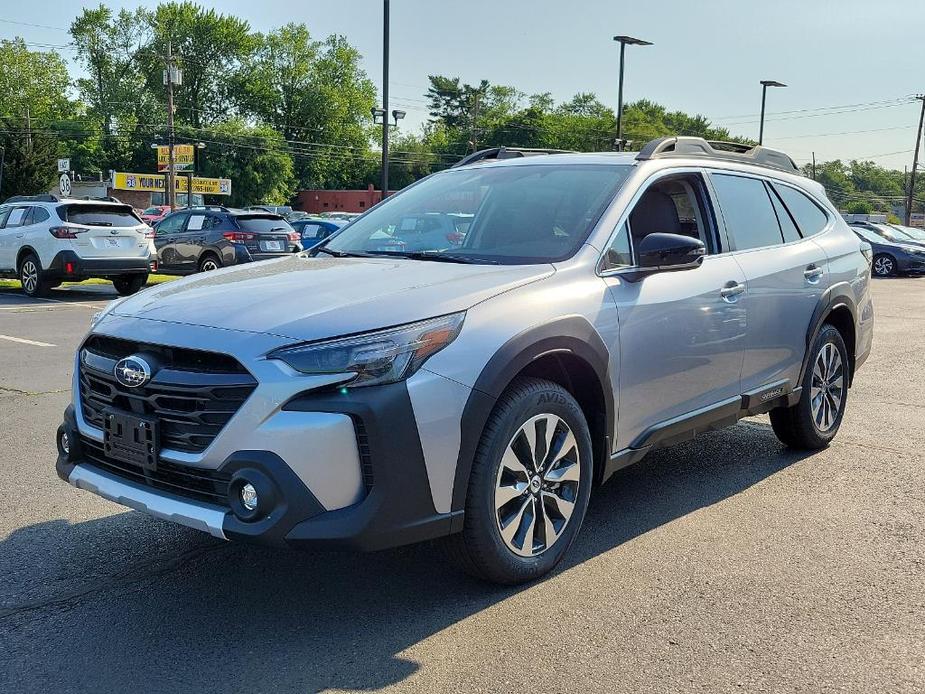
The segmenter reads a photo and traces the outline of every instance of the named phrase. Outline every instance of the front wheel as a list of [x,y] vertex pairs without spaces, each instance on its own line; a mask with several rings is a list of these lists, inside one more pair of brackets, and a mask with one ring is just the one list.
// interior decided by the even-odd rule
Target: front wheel
[[516,380],[499,400],[486,425],[473,462],[466,503],[463,532],[447,538],[447,548],[452,559],[466,572],[479,578],[503,584],[518,584],[533,580],[551,571],[563,557],[576,537],[586,512],[593,476],[592,447],[589,429],[582,410],[570,393],[556,383],[533,378]]
[[847,403],[849,366],[847,350],[841,334],[834,326],[826,324],[818,335],[811,352],[811,358],[802,382],[801,400],[791,407],[773,409],[769,413],[773,429],[780,441],[794,449],[813,450],[825,448],[835,436],[840,426]]
[[125,275],[114,278],[113,283],[114,287],[120,296],[127,296],[138,292],[145,284],[148,278],[148,274],[137,274],[135,275]]

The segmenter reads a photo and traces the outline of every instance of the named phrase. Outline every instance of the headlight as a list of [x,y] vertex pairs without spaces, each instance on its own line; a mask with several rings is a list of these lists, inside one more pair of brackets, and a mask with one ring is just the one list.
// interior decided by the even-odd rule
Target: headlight
[[296,370],[308,374],[326,374],[353,373],[352,386],[365,386],[391,383],[411,377],[427,359],[453,342],[461,330],[465,314],[461,312],[428,320],[355,336],[304,344],[275,350],[267,358],[281,360]]
[[917,246],[907,245],[900,245],[900,248],[909,253],[915,254],[917,255],[921,254],[925,254],[925,248]]

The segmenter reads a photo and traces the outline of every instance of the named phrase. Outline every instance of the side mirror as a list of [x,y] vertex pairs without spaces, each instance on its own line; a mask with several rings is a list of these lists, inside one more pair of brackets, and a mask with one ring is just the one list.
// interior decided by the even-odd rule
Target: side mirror
[[676,270],[697,268],[702,262],[706,252],[704,244],[698,239],[683,235],[664,233],[653,233],[644,237],[637,250],[637,260],[639,267],[654,270]]
[[698,239],[683,235],[664,233],[651,233],[644,237],[636,249],[637,265],[636,271],[623,276],[629,281],[637,281],[648,275],[659,272],[695,269],[701,265],[706,252],[704,244]]

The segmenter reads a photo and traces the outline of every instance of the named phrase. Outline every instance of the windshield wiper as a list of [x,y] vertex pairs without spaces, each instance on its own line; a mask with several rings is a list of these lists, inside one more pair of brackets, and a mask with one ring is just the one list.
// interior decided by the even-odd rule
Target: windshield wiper
[[368,254],[356,253],[352,253],[334,250],[326,247],[322,247],[315,249],[310,249],[311,253],[313,250],[313,255],[317,255],[319,253],[325,253],[337,258],[352,257],[372,257]]
[[437,251],[409,251],[405,252],[385,251],[372,253],[375,255],[401,257],[416,260],[432,261],[463,264],[479,264],[484,263],[497,264],[497,261],[478,259],[478,260],[462,256],[444,253]]

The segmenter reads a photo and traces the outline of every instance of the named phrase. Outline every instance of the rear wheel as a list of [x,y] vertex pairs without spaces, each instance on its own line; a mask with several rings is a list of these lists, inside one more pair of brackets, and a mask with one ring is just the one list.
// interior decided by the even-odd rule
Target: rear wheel
[[122,296],[127,296],[135,293],[141,289],[146,284],[148,277],[148,273],[143,274],[137,274],[120,276],[113,279],[113,284],[117,292]]
[[896,272],[896,262],[892,256],[885,254],[879,254],[874,257],[872,268],[875,275],[881,277],[893,276]]
[[815,341],[807,371],[803,378],[801,400],[795,406],[774,409],[769,413],[773,429],[780,441],[793,448],[811,450],[825,448],[835,436],[840,426],[845,410],[848,392],[848,374],[849,364],[847,350],[841,334],[834,326],[826,324]]
[[21,262],[19,270],[19,276],[23,291],[27,295],[31,297],[42,297],[47,295],[50,289],[50,283],[43,278],[43,273],[39,259],[33,254],[28,254]]
[[209,253],[204,255],[200,262],[199,269],[200,272],[206,272],[215,270],[221,268],[222,264],[219,258],[213,254]]
[[516,381],[502,396],[488,420],[473,462],[466,503],[463,532],[446,539],[449,556],[465,571],[479,578],[503,584],[517,584],[533,580],[552,570],[564,556],[575,538],[585,515],[591,488],[593,467],[590,433],[582,410],[568,391],[553,382],[530,378]]

